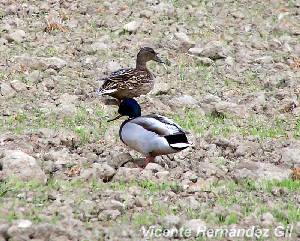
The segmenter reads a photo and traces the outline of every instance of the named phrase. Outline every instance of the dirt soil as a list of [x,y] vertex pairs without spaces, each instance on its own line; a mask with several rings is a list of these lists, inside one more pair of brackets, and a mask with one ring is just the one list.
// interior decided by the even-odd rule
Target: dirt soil
[[[43,240],[59,241],[74,240],[175,240],[300,240],[300,24],[300,0],[272,0],[268,1],[250,0],[144,0],[107,1],[97,0],[50,0],[46,1],[18,0],[2,0],[0,4],[0,235],[0,241]],[[95,93],[103,76],[122,67],[134,67],[136,55],[141,46],[152,46],[166,62],[166,66],[150,61],[147,66],[156,77],[153,92],[138,99],[144,113],[162,114],[174,120],[190,132],[189,138],[194,146],[174,155],[159,157],[142,171],[134,163],[142,156],[126,147],[119,139],[118,132],[123,119],[108,123],[107,119],[116,114],[117,106],[107,105],[107,97],[99,97]],[[209,237],[207,232],[198,233],[205,228],[254,229],[256,234],[241,237],[224,235]],[[173,230],[189,230],[185,235],[167,232]],[[256,230],[270,230],[266,236]],[[278,227],[287,232],[278,234]]]

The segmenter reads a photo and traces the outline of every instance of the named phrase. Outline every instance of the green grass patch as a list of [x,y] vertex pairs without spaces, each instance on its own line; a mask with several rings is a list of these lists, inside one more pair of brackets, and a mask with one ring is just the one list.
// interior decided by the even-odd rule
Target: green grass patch
[[297,204],[290,202],[286,202],[288,203],[283,203],[276,208],[272,209],[271,212],[273,215],[277,220],[285,225],[293,224],[296,223],[300,221],[300,208]]
[[30,132],[34,132],[41,128],[49,128],[57,130],[61,129],[65,129],[73,131],[79,138],[82,144],[96,141],[102,138],[108,126],[106,119],[106,114],[100,107],[96,107],[93,114],[88,113],[85,107],[81,106],[75,115],[71,117],[66,117],[58,120],[56,113],[45,113],[38,111],[32,113],[24,111],[18,112],[11,116],[5,117],[0,117],[0,131],[10,131],[14,133],[19,134],[29,131]]
[[177,114],[173,116],[173,119],[185,129],[189,130],[201,136],[205,134],[205,133],[209,133],[214,136],[219,136],[228,137],[233,134],[237,134],[241,135],[245,137],[250,136],[254,136],[260,139],[277,138],[287,137],[290,132],[300,135],[300,123],[299,119],[295,125],[288,123],[284,120],[276,118],[273,120],[258,120],[253,116],[246,120],[242,120],[245,122],[241,126],[241,120],[229,115],[219,115],[215,113],[212,113],[204,115],[199,113],[193,109],[187,109],[183,117]]
[[132,216],[131,220],[135,227],[148,226],[152,225],[157,222],[155,221],[157,220],[156,215],[155,215],[151,212],[146,212],[142,213],[134,213]]
[[286,180],[278,181],[276,180],[272,181],[268,181],[263,185],[265,190],[269,191],[267,192],[272,192],[273,188],[277,187],[278,188],[285,188],[290,191],[300,191],[300,180],[284,179]]

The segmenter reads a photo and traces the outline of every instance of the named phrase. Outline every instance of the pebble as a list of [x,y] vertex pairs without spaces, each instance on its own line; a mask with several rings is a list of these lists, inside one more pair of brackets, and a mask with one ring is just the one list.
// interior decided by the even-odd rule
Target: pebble
[[195,45],[194,41],[192,41],[186,33],[182,32],[176,32],[174,35],[176,39],[180,41],[180,42],[183,47],[190,48],[194,46]]
[[15,96],[16,95],[16,91],[14,90],[10,84],[3,82],[5,83],[1,83],[0,86],[1,95],[5,97],[6,98],[11,98]]
[[20,180],[27,181],[35,180],[45,184],[47,180],[47,178],[45,174],[42,170],[35,158],[19,150],[6,150],[2,159],[0,159],[0,166],[2,166],[3,170],[2,170],[7,177],[12,177],[14,176],[20,179]]
[[197,235],[199,230],[205,230],[206,228],[206,224],[203,220],[199,219],[190,219],[192,220],[187,220],[185,223],[184,221],[183,228],[186,229],[190,230],[192,235],[195,236]]
[[116,218],[121,215],[121,212],[120,211],[116,209],[117,210],[113,209],[108,209],[110,210],[105,210],[100,213],[99,212],[98,219],[100,221],[106,221],[118,219]]
[[114,176],[116,172],[114,168],[109,165],[105,163],[93,163],[93,168],[96,172],[96,177],[101,179],[105,181],[108,180],[109,180]]
[[263,213],[261,216],[261,220],[262,224],[266,227],[273,225],[276,220],[275,219],[271,213],[267,212],[268,213]]
[[153,14],[153,12],[149,10],[142,10],[140,13],[140,17],[143,18],[148,18],[149,19]]
[[210,41],[204,46],[202,51],[200,54],[201,56],[209,58],[213,60],[226,58],[227,56],[226,50],[225,49],[223,43],[219,41]]
[[60,70],[67,65],[67,62],[64,60],[60,58],[56,57],[33,57],[27,56],[23,55],[25,56],[17,56],[16,55],[15,60],[33,69],[40,70],[52,69],[56,70]]
[[160,222],[163,228],[167,229],[171,229],[175,227],[175,228],[179,228],[181,224],[181,221],[180,217],[173,215],[168,215],[163,218],[162,219]]
[[16,30],[6,35],[5,36],[5,37],[8,42],[13,42],[20,43],[24,41],[26,36],[26,35],[25,31],[21,30]]
[[141,26],[141,22],[137,21],[133,21],[128,23],[123,27],[124,30],[129,32],[130,33],[136,33],[140,27]]
[[18,92],[23,91],[27,89],[27,85],[21,81],[19,80],[12,80],[10,83],[11,87],[16,91]]

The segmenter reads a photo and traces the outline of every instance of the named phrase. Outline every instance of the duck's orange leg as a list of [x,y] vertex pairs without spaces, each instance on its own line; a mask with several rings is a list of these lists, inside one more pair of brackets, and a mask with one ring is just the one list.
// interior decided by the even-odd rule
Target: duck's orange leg
[[154,161],[155,157],[151,156],[147,156],[144,160],[143,162],[140,166],[143,170],[149,163]]

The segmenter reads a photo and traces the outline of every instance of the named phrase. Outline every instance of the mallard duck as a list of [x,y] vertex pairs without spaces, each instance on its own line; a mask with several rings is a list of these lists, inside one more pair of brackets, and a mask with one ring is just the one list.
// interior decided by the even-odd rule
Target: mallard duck
[[123,143],[146,156],[144,163],[144,167],[150,162],[154,161],[156,156],[165,155],[178,152],[183,150],[192,145],[187,140],[186,132],[176,123],[164,116],[153,114],[141,116],[141,108],[137,101],[131,98],[126,98],[121,103],[118,110],[119,115],[109,121],[115,120],[123,116],[127,116],[130,117],[121,124],[119,132],[120,138]]
[[104,82],[101,87],[97,91],[97,95],[108,95],[114,97],[120,101],[125,98],[131,98],[146,94],[151,91],[154,85],[154,76],[147,68],[146,62],[153,60],[159,63],[163,63],[163,61],[159,58],[157,53],[153,49],[149,47],[142,47],[137,55],[136,64],[136,68],[124,68],[111,73],[108,77],[102,79]]

